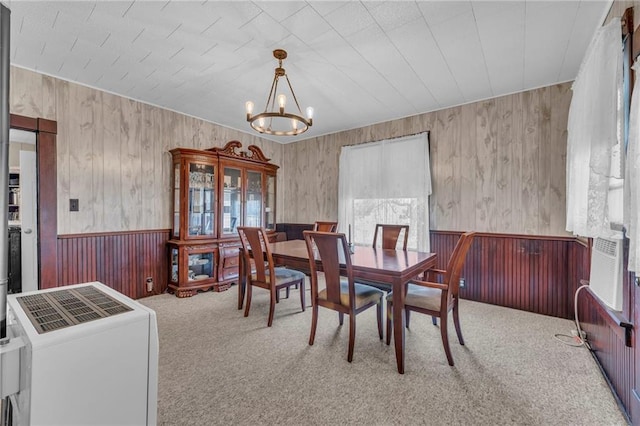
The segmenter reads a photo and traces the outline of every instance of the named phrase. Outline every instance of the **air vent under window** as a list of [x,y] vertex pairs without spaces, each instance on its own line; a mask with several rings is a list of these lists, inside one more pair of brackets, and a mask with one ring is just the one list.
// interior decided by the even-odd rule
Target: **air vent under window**
[[107,317],[132,310],[131,308],[114,299],[105,293],[92,286],[72,288],[23,296],[17,296],[17,300],[29,318],[32,324],[39,334]]

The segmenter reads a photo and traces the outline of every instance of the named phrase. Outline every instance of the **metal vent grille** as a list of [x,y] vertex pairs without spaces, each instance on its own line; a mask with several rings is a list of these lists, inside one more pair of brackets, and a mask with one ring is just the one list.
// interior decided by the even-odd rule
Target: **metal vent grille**
[[107,317],[132,310],[132,309],[92,286],[85,286],[72,289],[63,289],[55,291],[16,297],[17,300],[29,318],[32,324],[39,334]]
[[616,256],[618,242],[616,241],[600,238],[596,238],[594,246],[597,251],[606,255],[612,258]]
[[113,315],[131,310],[132,309],[125,305],[110,297],[104,293],[92,287],[82,287],[75,290],[92,303],[96,305],[110,315]]

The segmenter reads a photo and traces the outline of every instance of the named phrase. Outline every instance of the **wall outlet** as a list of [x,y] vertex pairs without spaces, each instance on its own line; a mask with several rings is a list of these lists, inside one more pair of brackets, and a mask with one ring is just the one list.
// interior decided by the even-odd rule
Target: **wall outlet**
[[459,288],[465,288],[466,286],[466,282],[465,278],[460,278],[459,284]]
[[79,200],[77,199],[70,199],[70,211],[79,211]]
[[146,281],[147,292],[152,292],[153,290],[153,279],[152,277],[148,277],[147,276]]

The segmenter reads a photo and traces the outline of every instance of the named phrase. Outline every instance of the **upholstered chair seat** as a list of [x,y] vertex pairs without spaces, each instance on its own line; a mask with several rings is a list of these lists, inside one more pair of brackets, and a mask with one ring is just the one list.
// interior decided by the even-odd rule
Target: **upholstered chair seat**
[[[289,282],[296,281],[304,280],[305,274],[302,272],[296,270],[283,267],[275,267],[274,269],[276,280],[276,285],[279,286],[283,285]],[[265,282],[271,284],[271,279],[269,270],[265,270]],[[258,279],[257,275],[254,270],[250,278],[254,281]]]
[[[384,293],[378,289],[368,285],[357,283],[354,283],[355,297],[355,309],[359,309],[365,305],[379,303],[381,298],[384,296]],[[347,277],[341,277],[340,281],[340,300],[342,305],[349,306],[349,286]],[[324,300],[328,300],[326,288],[318,292],[318,298]]]
[[[425,287],[414,284],[409,284],[405,300],[406,305],[414,306],[419,308],[431,310],[440,310],[442,295],[442,290],[440,289]],[[393,294],[388,294],[389,299]]]

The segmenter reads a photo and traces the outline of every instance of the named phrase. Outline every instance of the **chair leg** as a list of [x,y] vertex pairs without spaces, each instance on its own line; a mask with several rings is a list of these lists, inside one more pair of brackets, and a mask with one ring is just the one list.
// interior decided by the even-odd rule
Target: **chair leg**
[[392,332],[392,302],[389,300],[387,300],[387,307],[386,312],[387,310],[386,329],[386,345],[390,345],[391,338]]
[[246,302],[244,314],[244,317],[247,317],[249,315],[250,307],[252,299],[252,285],[247,285],[246,290]]
[[410,310],[405,307],[404,312],[405,310],[405,327],[408,328],[409,328],[410,320]]
[[432,324],[435,326],[437,326],[437,317],[433,316],[432,317]]
[[460,345],[464,345],[464,340],[461,331],[458,314],[458,311],[457,300],[453,308],[453,316],[454,324],[457,335]]
[[270,293],[270,307],[268,321],[268,327],[271,327],[273,322],[275,307],[277,295],[278,291],[274,288],[273,287]]
[[239,279],[238,286],[238,307],[237,305],[238,310],[242,309],[244,301],[244,297],[246,292],[246,283],[243,279]]
[[338,313],[339,317],[339,325],[342,326],[344,321],[344,314],[341,312]]
[[441,317],[440,326],[442,339],[444,348],[448,362],[450,366],[454,366],[454,362],[451,354],[448,340],[447,327],[447,314]]
[[[279,303],[280,298],[279,295],[279,289],[276,289],[275,292],[275,299],[276,303]],[[288,294],[289,289],[288,286],[286,289],[286,295],[288,299],[289,293]]]
[[382,298],[377,304],[376,308],[377,312],[377,320],[379,336],[380,340],[384,339],[383,338],[382,312],[383,311],[382,304]]
[[290,295],[290,288],[291,287],[287,286],[285,292],[286,290],[286,298],[288,299]]
[[[304,312],[306,308],[305,297],[305,287],[304,278],[299,285],[300,289],[300,296],[302,311]],[[298,287],[298,284],[296,284],[296,287]]]
[[317,327],[318,315],[318,306],[319,305],[315,304],[312,307],[312,321],[310,335],[309,341],[309,345],[313,345],[314,343],[315,336]]
[[354,349],[355,340],[356,324],[355,318],[356,316],[354,312],[352,312],[349,316],[349,323],[350,327],[349,336],[348,361],[348,362],[352,362]]

